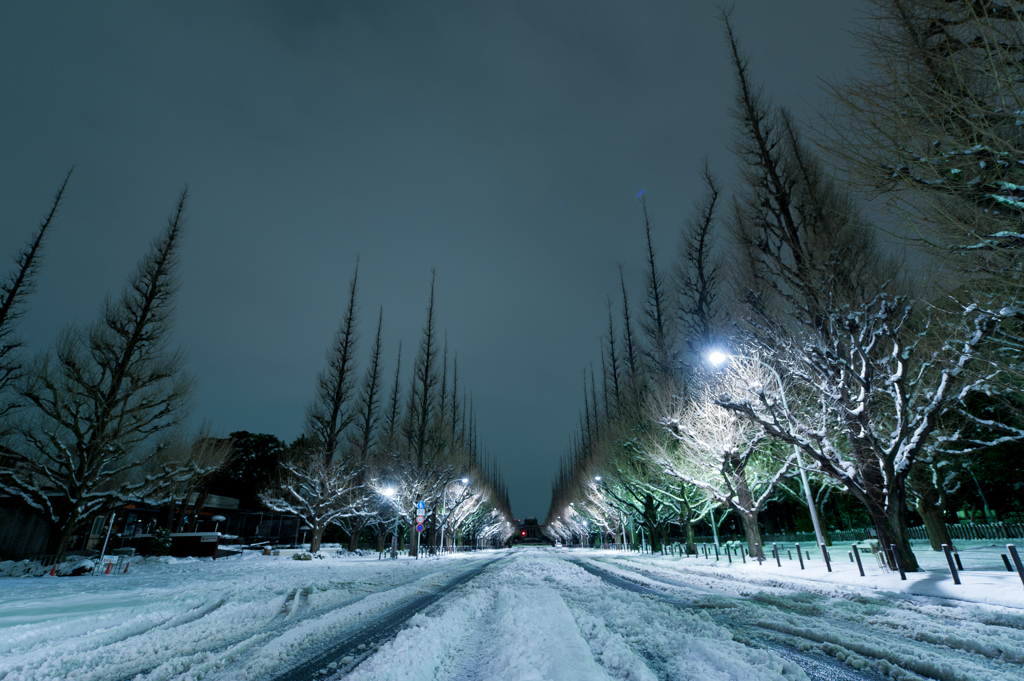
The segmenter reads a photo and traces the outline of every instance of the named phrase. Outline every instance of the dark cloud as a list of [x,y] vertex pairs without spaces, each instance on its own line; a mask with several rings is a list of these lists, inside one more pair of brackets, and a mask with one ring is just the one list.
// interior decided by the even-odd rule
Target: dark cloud
[[[617,289],[617,263],[625,262],[636,292],[641,241],[636,194],[643,188],[657,219],[657,240],[667,257],[697,187],[698,160],[705,155],[727,176],[729,168],[731,77],[713,3],[320,3],[89,4],[5,3],[0,10],[0,253],[12,254],[27,237],[69,165],[78,164],[23,331],[35,350],[44,348],[63,324],[93,319],[103,295],[116,290],[161,224],[185,180],[193,197],[176,333],[201,381],[195,417],[211,419],[223,432],[245,429],[295,438],[324,351],[343,309],[346,282],[360,253],[365,338],[378,306],[383,306],[390,369],[399,339],[412,350],[423,319],[430,268],[437,266],[440,321],[459,356],[461,378],[474,392],[482,437],[506,473],[516,514],[544,516],[553,469],[577,421],[581,369],[597,359],[605,296]],[[746,1],[736,5],[736,29],[755,58],[754,73],[777,99],[804,115],[819,97],[818,78],[841,76],[858,58],[845,33],[857,3]]]

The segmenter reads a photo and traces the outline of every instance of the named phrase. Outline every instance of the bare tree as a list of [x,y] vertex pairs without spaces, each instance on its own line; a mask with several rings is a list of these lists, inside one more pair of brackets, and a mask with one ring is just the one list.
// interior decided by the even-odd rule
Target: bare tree
[[854,31],[870,62],[866,74],[831,87],[835,104],[823,142],[864,189],[910,219],[913,228],[909,236],[941,261],[949,274],[945,283],[956,288],[966,278],[973,281],[968,295],[1016,300],[1020,295],[1023,246],[1021,220],[1024,215],[1024,134],[1020,118],[1024,105],[1024,64],[1019,57],[1024,47],[1024,4],[1016,0],[872,0],[867,15]]
[[315,396],[307,411],[307,430],[316,440],[324,455],[326,464],[330,464],[344,443],[344,434],[357,416],[352,406],[356,380],[357,310],[356,299],[358,284],[358,260],[349,287],[349,297],[345,313],[340,326],[327,353],[327,366],[318,376]]
[[279,478],[272,487],[261,495],[262,502],[272,510],[297,516],[312,529],[310,553],[319,553],[323,533],[330,526],[339,523],[342,519],[364,512],[364,502],[368,492],[363,484],[359,482],[358,470],[352,467],[352,461],[334,457],[328,462],[326,453],[316,446],[310,451],[294,452],[281,463]]
[[[0,287],[0,439],[10,433],[9,418],[20,404],[11,388],[21,378],[23,366],[17,354],[24,344],[16,334],[16,322],[24,312],[24,301],[32,292],[41,262],[43,244],[53,222],[72,172],[73,167],[67,174],[54,198],[49,211],[25,246],[15,257],[15,270],[9,274]],[[0,466],[4,462],[2,444],[0,442]]]
[[790,474],[795,463],[795,455],[783,456],[773,455],[770,439],[764,429],[756,423],[718,405],[715,398],[719,395],[746,391],[751,386],[760,387],[774,382],[774,377],[760,365],[759,360],[735,359],[717,380],[685,403],[678,401],[670,412],[656,415],[673,439],[668,443],[655,439],[650,448],[654,459],[668,475],[701,490],[718,504],[734,510],[740,516],[751,555],[757,555],[758,547],[762,545],[758,520],[759,513],[774,496],[781,481]]
[[876,243],[873,229],[859,215],[855,202],[824,170],[801,143],[790,116],[774,109],[750,82],[748,59],[742,55],[727,19],[726,24],[737,80],[736,116],[743,134],[737,140],[746,183],[733,215],[733,231],[746,257],[745,270],[752,274],[738,285],[752,314],[747,336],[808,398],[795,403],[815,404],[815,410],[786,409],[767,392],[721,399],[719,403],[756,421],[773,438],[799,446],[822,473],[835,479],[864,504],[884,545],[896,544],[905,567],[917,569],[906,531],[906,475],[932,437],[942,415],[968,391],[992,379],[991,375],[968,378],[965,372],[997,325],[998,315],[970,308],[960,312],[956,323],[943,323],[953,334],[935,348],[919,343],[933,321],[931,314],[915,314],[911,300],[900,292],[895,276],[898,262],[886,257]]
[[681,231],[674,281],[676,291],[679,334],[692,363],[699,365],[701,355],[707,352],[708,348],[719,343],[724,315],[724,309],[719,299],[723,288],[722,262],[715,252],[721,196],[721,190],[718,181],[710,169],[706,158],[701,172],[705,190],[688,217]]
[[94,517],[127,500],[138,498],[167,481],[151,474],[140,480],[135,475],[157,454],[160,435],[176,427],[185,415],[193,383],[185,371],[185,355],[168,348],[177,278],[178,251],[184,229],[186,197],[184,190],[163,234],[155,240],[118,299],[104,302],[100,320],[88,328],[67,328],[51,350],[34,361],[19,386],[19,396],[28,404],[15,436],[11,466],[0,472],[0,490],[17,498],[39,513],[51,531],[47,552],[62,558],[75,531]]

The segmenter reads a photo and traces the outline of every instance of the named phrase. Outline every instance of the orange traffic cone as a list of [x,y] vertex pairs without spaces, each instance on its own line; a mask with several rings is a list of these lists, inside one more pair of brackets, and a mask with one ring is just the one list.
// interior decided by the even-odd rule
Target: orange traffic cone
[[56,562],[51,569],[51,570],[49,574],[51,576],[56,576]]
[[130,564],[129,562],[126,562],[126,567],[125,565],[124,573],[126,573],[128,572],[128,568]]
[[108,561],[106,565],[106,568],[104,574],[110,574],[112,564],[113,563]]

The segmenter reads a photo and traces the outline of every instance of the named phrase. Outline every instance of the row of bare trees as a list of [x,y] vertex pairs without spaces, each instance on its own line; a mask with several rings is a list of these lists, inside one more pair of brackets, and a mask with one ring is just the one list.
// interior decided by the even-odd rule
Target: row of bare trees
[[[4,280],[0,302],[0,495],[15,499],[44,521],[50,533],[46,552],[63,559],[74,536],[98,518],[129,502],[142,502],[161,507],[161,525],[183,532],[190,517],[194,530],[213,477],[231,465],[235,452],[230,440],[211,437],[207,425],[192,435],[185,429],[194,382],[182,351],[170,345],[175,299],[179,284],[179,254],[185,231],[187,190],[182,192],[160,235],[155,239],[118,296],[106,298],[95,323],[67,326],[49,349],[26,361],[16,325],[38,276],[44,250],[70,178],[70,171],[44,219],[16,258],[14,271]],[[384,516],[393,517],[380,493],[385,484],[400,491],[404,500],[428,502],[430,537],[447,527],[449,540],[458,532],[503,539],[511,531],[508,499],[499,471],[480,454],[473,410],[458,380],[457,364],[437,332],[432,286],[427,321],[407,394],[402,395],[398,363],[389,399],[385,397],[382,349],[383,317],[379,315],[368,367],[361,375],[357,367],[357,277],[353,275],[348,306],[309,405],[302,447],[293,447],[261,498],[270,509],[297,515],[313,529],[314,552],[326,527],[339,524],[357,541],[360,529]],[[407,519],[413,510],[401,508]]]
[[[405,528],[413,526],[418,502],[424,502],[426,545],[434,547],[447,529],[446,541],[453,542],[457,536],[505,540],[511,533],[511,510],[501,473],[481,455],[471,397],[459,383],[458,354],[450,360],[446,337],[442,339],[437,326],[433,278],[423,333],[406,391],[401,388],[401,348],[399,344],[393,381],[388,387],[382,353],[383,309],[378,313],[376,328],[365,370],[358,369],[358,265],[348,288],[348,304],[327,355],[327,365],[316,380],[315,393],[306,410],[305,443],[283,462],[280,478],[260,496],[267,508],[299,516],[311,529],[310,551],[317,552],[325,531],[331,524],[341,527],[349,537],[352,549],[362,529],[375,524],[379,534],[397,514]],[[416,555],[418,541],[410,549]]]
[[[775,105],[752,79],[750,58],[742,52],[728,15],[723,17],[735,81],[734,117],[738,178],[730,204],[723,207],[718,181],[705,170],[705,192],[684,228],[674,276],[661,275],[645,204],[647,270],[640,352],[635,352],[625,297],[622,334],[610,326],[604,342],[602,381],[617,396],[617,346],[644,358],[641,381],[627,404],[600,398],[592,377],[582,425],[555,487],[549,522],[561,522],[583,503],[594,521],[611,528],[643,527],[656,549],[669,523],[691,527],[695,515],[717,527],[724,512],[738,514],[752,551],[759,542],[758,514],[775,495],[803,498],[795,479],[801,471],[822,486],[853,496],[868,514],[882,546],[895,545],[905,568],[918,568],[907,534],[907,512],[913,507],[924,519],[934,549],[947,542],[943,514],[946,494],[957,486],[964,460],[1021,437],[1020,249],[1024,211],[1021,81],[1024,29],[1021,2],[877,0],[858,35],[873,60],[867,75],[832,87],[832,106],[808,135],[786,110]],[[721,233],[730,256],[712,246]]]
[[[293,449],[281,464],[280,478],[260,496],[264,504],[273,510],[298,516],[312,529],[311,552],[318,552],[324,531],[333,524],[347,532],[353,549],[363,528],[376,526],[378,537],[398,515],[404,529],[413,527],[418,502],[424,502],[425,543],[431,547],[463,537],[487,538],[502,542],[512,533],[510,502],[499,470],[481,451],[471,397],[459,383],[457,355],[449,356],[447,338],[442,336],[437,325],[433,277],[431,283],[425,324],[406,390],[402,389],[401,346],[389,386],[382,353],[383,311],[379,312],[365,370],[358,368],[358,265],[350,283],[347,308],[326,356],[326,365],[317,378],[314,397],[307,407],[303,446]],[[416,556],[418,539],[409,550]]]

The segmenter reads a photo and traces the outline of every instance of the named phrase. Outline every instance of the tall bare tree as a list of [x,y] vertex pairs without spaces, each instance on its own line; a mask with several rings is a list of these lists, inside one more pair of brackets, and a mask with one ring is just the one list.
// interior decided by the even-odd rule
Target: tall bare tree
[[[42,260],[42,251],[45,239],[53,223],[72,172],[73,167],[67,174],[53,200],[49,211],[25,246],[15,257],[15,268],[0,285],[0,439],[10,432],[9,417],[20,403],[11,389],[21,376],[23,366],[17,354],[24,344],[16,333],[16,322],[24,312],[24,301],[32,292]],[[0,466],[3,462],[2,448],[0,449]]]
[[326,464],[330,463],[345,443],[344,434],[357,416],[353,407],[357,369],[356,354],[358,313],[356,299],[358,287],[358,261],[350,283],[348,302],[344,316],[327,353],[327,367],[318,375],[315,396],[307,410],[307,428],[322,450]]
[[185,354],[168,348],[177,281],[178,253],[184,229],[187,192],[183,191],[162,235],[155,240],[119,297],[105,302],[98,322],[86,328],[71,327],[63,331],[52,349],[33,361],[18,389],[27,406],[15,435],[13,465],[0,472],[0,490],[17,498],[39,513],[51,531],[47,551],[62,558],[75,531],[94,517],[129,499],[139,499],[168,481],[160,475],[142,473],[159,451],[159,436],[177,426],[186,414],[193,383],[185,370]]

